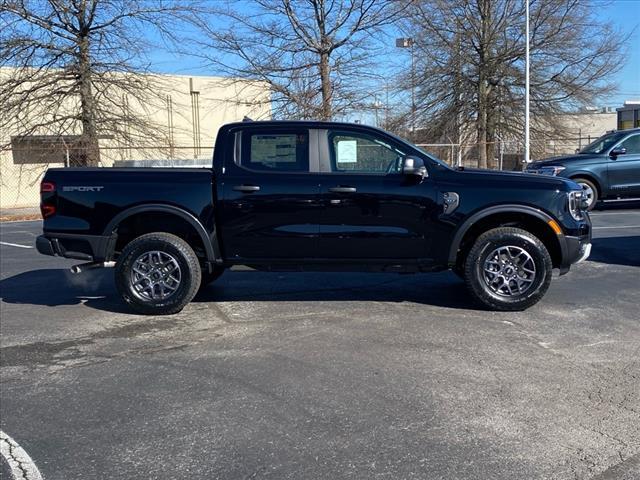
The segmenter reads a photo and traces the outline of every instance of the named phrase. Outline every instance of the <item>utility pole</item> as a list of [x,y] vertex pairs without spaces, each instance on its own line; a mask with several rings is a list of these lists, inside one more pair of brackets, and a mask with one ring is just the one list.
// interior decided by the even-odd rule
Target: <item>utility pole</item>
[[[414,40],[411,36],[407,38],[396,38],[396,47],[401,48],[410,48],[411,60],[411,107],[411,111],[410,126],[413,138],[415,135],[416,112],[415,89],[415,61]],[[411,139],[415,141],[415,138]]]
[[462,155],[462,125],[463,121],[462,116],[462,93],[461,82],[462,72],[461,49],[461,36],[459,31],[456,32],[456,42],[457,46],[456,53],[456,87],[457,92],[456,99],[456,125],[458,149],[457,154],[456,164],[459,168],[463,166]]
[[529,0],[525,0],[526,27],[525,30],[526,43],[525,52],[525,129],[524,162],[526,166],[530,161],[530,63],[529,40]]
[[415,73],[415,51],[413,38],[410,39],[411,59],[411,120],[412,140],[415,140],[416,116],[415,86],[416,82]]

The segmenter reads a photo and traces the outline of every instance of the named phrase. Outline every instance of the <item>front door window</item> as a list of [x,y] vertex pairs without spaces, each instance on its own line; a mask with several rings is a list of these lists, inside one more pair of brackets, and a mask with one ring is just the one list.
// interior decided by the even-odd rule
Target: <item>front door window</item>
[[335,131],[329,133],[331,171],[338,173],[376,174],[399,173],[401,168],[403,153],[393,146],[379,139],[372,136]]
[[636,155],[640,154],[640,135],[633,135],[622,142],[619,146],[626,150],[626,155]]

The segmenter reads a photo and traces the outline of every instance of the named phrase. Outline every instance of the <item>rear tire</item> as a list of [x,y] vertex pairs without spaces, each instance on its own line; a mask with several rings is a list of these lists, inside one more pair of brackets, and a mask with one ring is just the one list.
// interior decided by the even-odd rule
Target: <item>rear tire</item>
[[588,203],[587,210],[590,211],[594,209],[599,199],[599,196],[597,186],[590,180],[583,178],[576,178],[571,179],[580,186],[587,197]]
[[201,269],[199,260],[188,243],[173,234],[157,232],[143,235],[131,241],[124,249],[117,262],[115,274],[117,288],[125,303],[137,312],[149,315],[165,315],[179,312],[193,299],[200,285],[201,279]]
[[552,261],[544,244],[535,236],[529,232],[518,228],[503,227],[490,230],[480,235],[469,252],[464,263],[464,277],[468,290],[475,299],[488,308],[500,311],[518,311],[523,310],[535,304],[544,296],[550,285],[552,274]]

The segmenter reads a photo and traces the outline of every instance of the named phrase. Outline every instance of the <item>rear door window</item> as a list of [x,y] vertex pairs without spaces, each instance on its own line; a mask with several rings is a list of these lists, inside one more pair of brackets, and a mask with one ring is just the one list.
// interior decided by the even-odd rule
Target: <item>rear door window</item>
[[239,164],[243,168],[256,171],[279,172],[309,172],[309,135],[307,130],[267,132],[263,131],[252,131],[248,130],[242,132],[242,146]]

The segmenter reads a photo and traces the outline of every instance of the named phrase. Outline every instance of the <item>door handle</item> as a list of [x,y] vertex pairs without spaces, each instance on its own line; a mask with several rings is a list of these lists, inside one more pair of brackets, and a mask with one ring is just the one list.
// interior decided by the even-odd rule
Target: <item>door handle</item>
[[342,186],[337,186],[339,187],[335,187],[329,188],[329,191],[335,193],[354,193],[358,190],[354,187]]
[[238,185],[233,187],[233,191],[247,192],[247,193],[251,192],[255,192],[260,190],[260,186],[250,185]]

